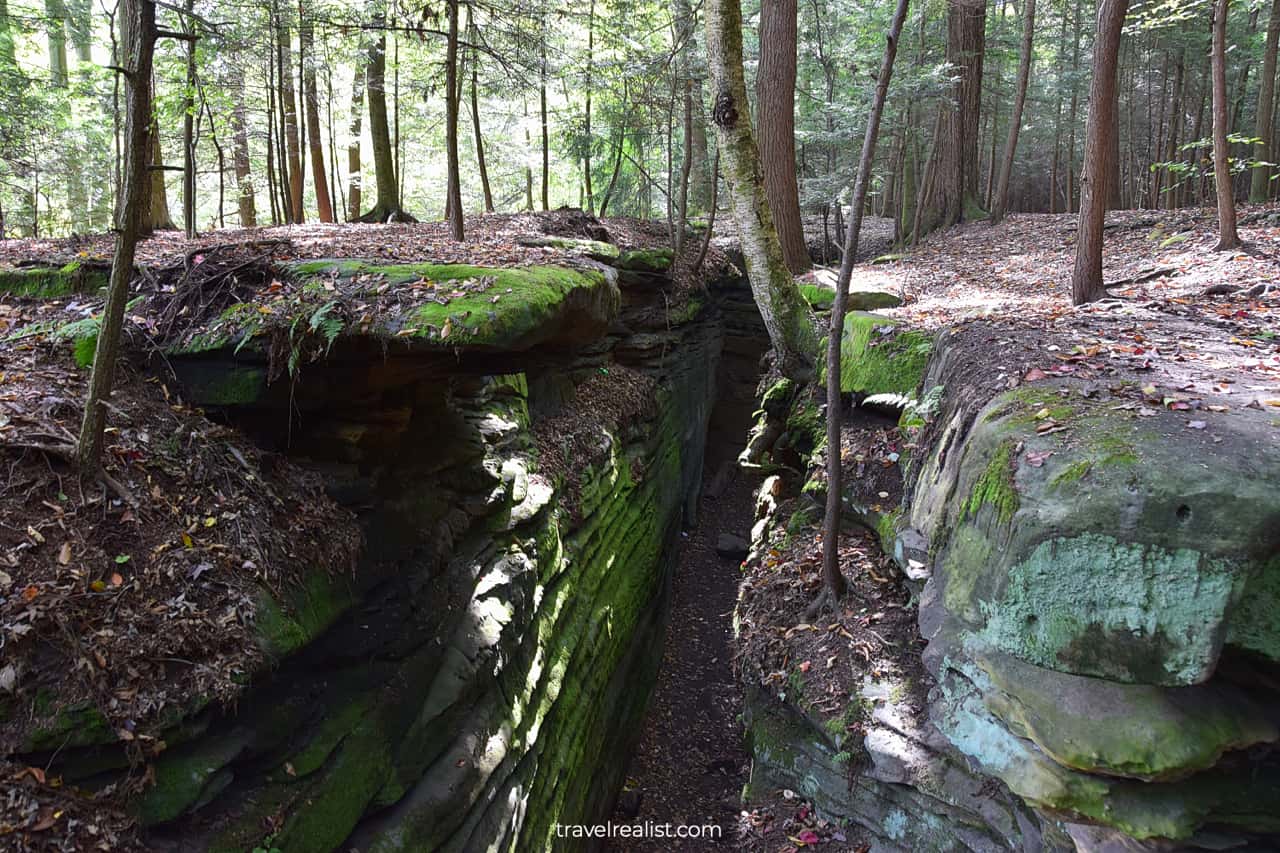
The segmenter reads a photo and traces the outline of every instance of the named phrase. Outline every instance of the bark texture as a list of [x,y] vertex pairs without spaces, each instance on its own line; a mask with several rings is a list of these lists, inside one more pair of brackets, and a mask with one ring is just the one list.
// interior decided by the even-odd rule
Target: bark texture
[[749,279],[755,299],[777,356],[779,370],[786,376],[803,382],[812,378],[817,342],[812,317],[786,264],[774,226],[764,186],[759,152],[752,132],[742,58],[742,20],[739,0],[709,0],[706,9],[707,53],[714,98],[713,122],[716,126],[723,167]]
[[1032,58],[1034,27],[1036,8],[1036,0],[1025,0],[1024,23],[1014,106],[1010,119],[1008,136],[993,201],[990,217],[992,224],[998,224],[1003,218],[1007,208],[1010,182],[1026,98]]
[[1101,0],[1098,10],[1083,164],[1080,185],[1080,202],[1075,263],[1072,280],[1072,302],[1078,305],[1105,297],[1102,274],[1102,242],[1104,221],[1108,198],[1108,170],[1112,167],[1111,152],[1118,133],[1116,78],[1119,48],[1128,0]]
[[97,470],[100,464],[107,409],[105,404],[111,395],[129,286],[133,271],[136,246],[141,233],[151,147],[151,81],[156,34],[155,3],[150,0],[122,0],[120,7],[123,67],[129,72],[125,75],[126,103],[124,165],[116,219],[117,235],[111,273],[76,452],[81,472],[86,474]]
[[948,35],[946,56],[957,78],[950,97],[940,105],[930,166],[923,187],[924,195],[919,205],[916,238],[936,229],[953,225],[965,219],[980,218],[983,214],[978,198],[978,135],[985,36],[986,0],[949,0],[947,21]]
[[1229,164],[1230,146],[1227,139],[1229,110],[1226,76],[1226,25],[1229,8],[1229,0],[1215,0],[1213,8],[1213,24],[1211,57],[1212,75],[1213,159],[1220,238],[1216,249],[1222,251],[1233,250],[1241,246],[1237,231],[1236,215]]
[[801,218],[795,156],[795,104],[797,32],[797,0],[762,0],[759,31],[760,55],[756,82],[760,157],[762,162],[766,194],[787,266],[794,274],[802,273],[811,267]]
[[[1280,42],[1280,0],[1273,0],[1265,42],[1263,64],[1259,89],[1255,137],[1261,141],[1255,145],[1254,160],[1276,163],[1273,133],[1275,86],[1277,59],[1277,47]],[[1257,203],[1264,202],[1271,196],[1273,167],[1259,164],[1253,168],[1250,182],[1249,201]]]

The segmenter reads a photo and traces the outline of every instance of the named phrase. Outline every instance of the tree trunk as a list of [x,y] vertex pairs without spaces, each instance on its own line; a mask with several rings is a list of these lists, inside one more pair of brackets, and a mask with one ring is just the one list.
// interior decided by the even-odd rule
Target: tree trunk
[[151,76],[156,35],[155,4],[152,0],[120,0],[120,17],[123,45],[122,64],[128,71],[126,78],[126,120],[123,180],[116,215],[117,238],[111,273],[76,452],[81,474],[95,472],[100,465],[107,410],[106,405],[112,391],[125,310],[146,199],[148,156],[153,147],[149,138],[151,127]]
[[13,30],[7,0],[0,0],[0,73],[16,82],[18,78]]
[[62,0],[45,0],[45,20],[50,68],[50,82],[54,88],[65,89],[68,85],[68,65],[66,47],[66,10]]
[[352,221],[359,216],[361,211],[363,182],[362,175],[361,150],[362,121],[364,108],[366,68],[361,56],[357,54],[352,86],[352,95],[349,119],[347,151],[348,187],[347,219]]
[[1086,132],[1084,162],[1081,179],[1081,198],[1072,286],[1073,303],[1078,305],[1105,297],[1102,274],[1102,239],[1107,200],[1107,170],[1110,165],[1113,141],[1118,132],[1117,123],[1116,75],[1119,49],[1128,0],[1099,0]]
[[844,243],[844,252],[831,313],[826,356],[827,426],[827,491],[823,532],[823,574],[827,590],[837,599],[842,598],[847,584],[840,568],[838,551],[843,494],[842,485],[842,453],[841,350],[850,281],[858,250],[860,229],[877,139],[901,31],[908,10],[908,0],[898,0],[886,43],[871,110],[865,132],[851,206],[851,219]]
[[1024,8],[1024,24],[1015,100],[1010,120],[1009,131],[991,213],[991,224],[997,224],[1003,219],[1008,203],[1008,191],[1026,97],[1031,63],[1036,5],[1034,0],[1026,0]]
[[978,200],[978,131],[985,32],[986,0],[949,0],[947,58],[957,69],[959,78],[953,88],[952,96],[941,104],[926,186],[928,193],[922,200],[917,215],[921,223],[915,238],[938,228],[953,225],[967,218],[981,217],[982,213]]
[[674,0],[673,12],[677,26],[676,37],[678,41],[677,66],[678,85],[680,89],[682,113],[682,155],[678,186],[676,190],[676,218],[673,241],[676,257],[682,254],[689,215],[690,179],[693,163],[693,63],[692,50],[693,14],[689,0]]
[[[479,54],[474,48],[471,55],[470,103],[473,126],[473,133],[476,150],[477,167],[481,183],[486,213],[492,213],[495,209],[488,173],[479,111],[478,88],[478,76]],[[474,41],[476,31],[471,17],[472,11],[468,5],[468,32]]]
[[[1257,117],[1254,136],[1260,140],[1255,146],[1254,159],[1260,162],[1275,162],[1273,130],[1273,114],[1277,65],[1277,46],[1280,41],[1280,0],[1273,0],[1265,41],[1264,55],[1256,113]],[[1252,170],[1249,194],[1249,201],[1257,203],[1266,202],[1270,195],[1272,167],[1264,165],[1255,165]]]
[[[197,233],[196,212],[196,178],[195,123],[197,115],[195,106],[196,88],[196,73],[195,40],[188,40],[186,44],[186,85],[183,127],[183,194],[182,199],[185,236],[189,239],[194,239]],[[195,25],[190,16],[194,10],[194,0],[186,0],[184,22],[188,34],[192,33]]]
[[587,212],[594,214],[595,206],[592,178],[592,151],[594,140],[592,129],[592,97],[593,93],[595,29],[595,0],[590,0],[588,22],[588,43],[585,82],[584,140],[583,155],[583,171]]
[[1236,216],[1229,165],[1228,120],[1229,105],[1227,97],[1226,68],[1226,27],[1230,0],[1214,0],[1211,62],[1212,66],[1212,103],[1214,175],[1216,190],[1220,237],[1216,249],[1221,251],[1238,249],[1240,245],[1237,229]]
[[[811,267],[804,233],[798,193],[795,147],[795,91],[797,68],[797,0],[761,0],[759,32],[760,56],[756,82],[760,156],[764,170],[764,183],[770,209],[787,267],[795,274],[803,273]],[[744,117],[749,111],[744,101],[742,108]]]
[[299,132],[297,106],[292,76],[292,58],[289,27],[282,15],[278,20],[279,84],[279,95],[283,110],[283,123],[288,163],[288,180],[289,204],[292,223],[299,224],[305,221],[304,202],[304,179],[301,160],[301,144]]
[[231,115],[234,156],[234,167],[237,183],[237,201],[241,227],[253,227],[257,226],[256,217],[255,189],[251,171],[251,164],[243,83],[242,77],[236,91],[236,100]]
[[541,36],[540,49],[540,85],[539,89],[540,99],[541,141],[541,200],[542,210],[549,210],[549,138],[547,84],[546,30],[544,25]]
[[318,101],[316,66],[312,51],[314,41],[312,24],[306,20],[300,6],[300,59],[303,69],[303,100],[305,105],[307,133],[313,179],[317,202],[319,221],[330,224],[335,221],[325,164]]
[[812,318],[783,257],[765,191],[759,155],[752,132],[742,60],[742,21],[739,0],[709,0],[705,11],[708,65],[715,96],[713,121],[716,126],[726,180],[753,295],[777,355],[778,367],[784,376],[807,382],[812,376],[817,344]]
[[398,182],[395,169],[386,99],[386,47],[385,16],[379,8],[374,14],[372,24],[378,35],[370,43],[366,66],[367,97],[369,109],[369,121],[376,180],[376,198],[374,207],[359,219],[367,222],[412,221],[401,209]]
[[142,234],[149,234],[158,230],[177,230],[170,215],[167,202],[166,171],[164,164],[158,122],[153,116],[149,139],[152,155],[148,185],[146,192],[147,197],[146,208],[142,225]]
[[464,217],[460,186],[460,169],[458,147],[458,116],[460,104],[460,86],[458,78],[458,44],[459,22],[458,0],[446,0],[448,23],[448,33],[445,64],[447,185],[446,204],[446,214],[451,238],[459,242],[464,240]]
[[1076,210],[1076,135],[1079,99],[1078,94],[1078,80],[1081,32],[1082,26],[1081,20],[1080,3],[1075,3],[1073,11],[1073,26],[1071,72],[1071,94],[1068,124],[1068,169],[1066,185],[1066,205],[1065,212],[1070,213]]

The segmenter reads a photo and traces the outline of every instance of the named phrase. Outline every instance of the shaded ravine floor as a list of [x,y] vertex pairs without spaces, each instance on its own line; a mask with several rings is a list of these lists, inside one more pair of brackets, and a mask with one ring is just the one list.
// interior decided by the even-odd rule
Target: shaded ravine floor
[[605,848],[612,851],[695,850],[736,849],[740,797],[750,765],[741,726],[741,695],[732,670],[732,620],[741,574],[739,562],[716,553],[716,542],[722,532],[748,538],[752,519],[754,480],[732,464],[716,477],[705,478],[697,525],[683,540],[673,585],[670,619],[658,678],[643,725],[643,731],[627,771],[626,784],[612,818],[615,823],[719,826],[719,839],[615,839]]

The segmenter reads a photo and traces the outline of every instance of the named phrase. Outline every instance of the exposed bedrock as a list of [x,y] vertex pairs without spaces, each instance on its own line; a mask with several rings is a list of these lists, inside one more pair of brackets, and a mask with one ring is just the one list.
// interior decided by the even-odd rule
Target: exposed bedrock
[[[1280,591],[1280,451],[1273,417],[1257,407],[1219,406],[1209,428],[1188,429],[1186,413],[1151,404],[1140,418],[1132,400],[1089,381],[1047,378],[1011,389],[975,379],[994,370],[980,343],[994,333],[978,324],[940,334],[921,374],[918,348],[875,344],[884,323],[870,326],[877,357],[846,378],[846,390],[865,393],[900,392],[904,373],[916,371],[902,423],[916,439],[902,464],[907,497],[881,536],[919,592],[919,627],[926,644],[922,656],[904,647],[892,668],[907,676],[887,681],[869,663],[858,702],[866,708],[864,742],[850,746],[780,697],[756,692],[748,698],[758,778],[786,784],[814,798],[820,810],[865,826],[883,850],[1090,850],[1277,849],[1280,845]],[[867,319],[851,326],[846,351],[865,349]],[[758,537],[787,522],[767,504]]]
[[[525,851],[558,848],[554,824],[591,822],[609,813],[659,664],[673,555],[682,525],[697,499],[722,347],[722,314],[704,289],[684,293],[661,275],[663,256],[627,259],[645,278],[633,284],[605,265],[511,271],[407,265],[390,268],[360,261],[308,262],[292,271],[322,287],[327,276],[369,276],[369,281],[459,287],[484,279],[484,292],[406,316],[343,317],[344,327],[325,342],[323,321],[304,319],[321,342],[278,373],[279,345],[233,311],[169,354],[185,393],[273,449],[324,474],[331,494],[359,515],[367,545],[353,573],[319,566],[298,588],[262,590],[254,625],[272,660],[234,709],[197,708],[173,726],[137,810],[152,849],[199,850]],[[52,755],[54,769],[73,779],[116,779],[124,757],[107,733]]]

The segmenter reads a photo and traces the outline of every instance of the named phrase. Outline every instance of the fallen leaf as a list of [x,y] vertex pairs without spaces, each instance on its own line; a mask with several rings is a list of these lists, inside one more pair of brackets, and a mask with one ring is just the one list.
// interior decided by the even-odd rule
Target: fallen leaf
[[23,592],[23,598],[26,602],[30,602],[38,596],[40,592],[39,588],[33,584],[26,587]]
[[120,587],[123,583],[123,577],[118,573],[112,573],[110,580],[111,586],[116,587]]
[[60,565],[65,565],[69,564],[72,555],[72,551],[70,542],[64,542],[59,551],[57,559]]

